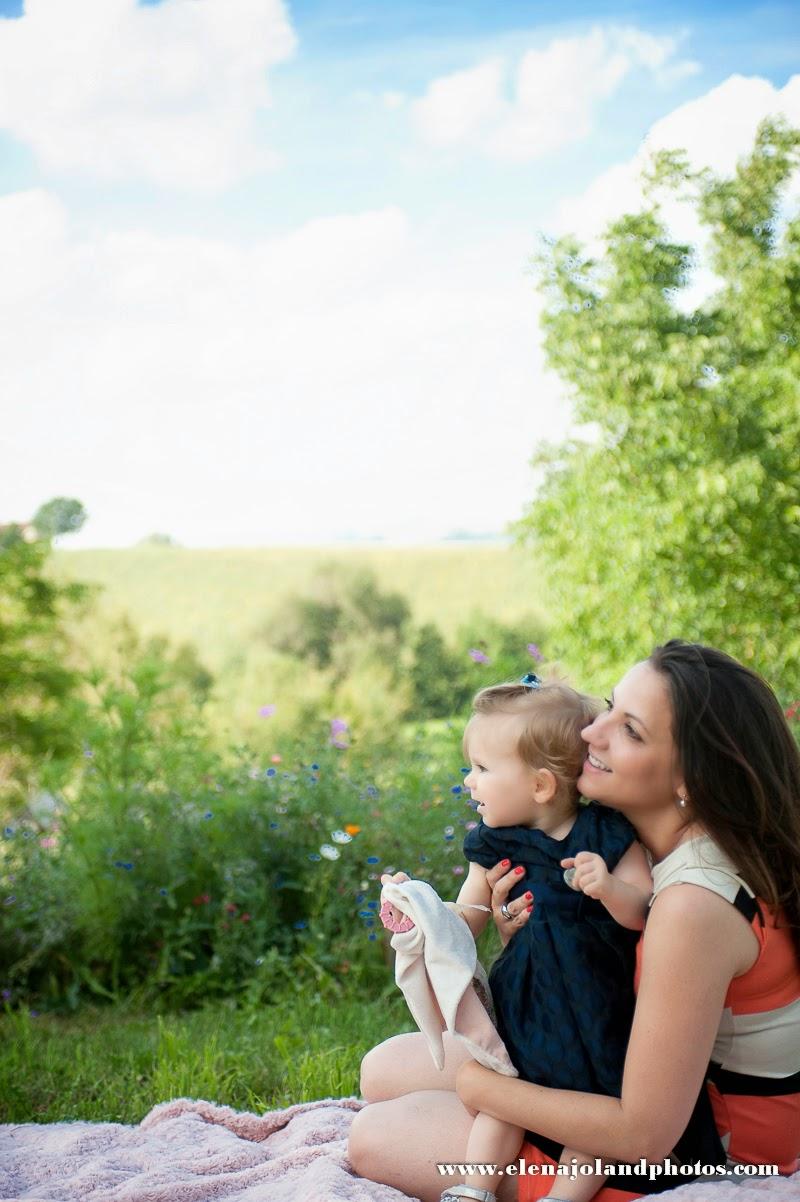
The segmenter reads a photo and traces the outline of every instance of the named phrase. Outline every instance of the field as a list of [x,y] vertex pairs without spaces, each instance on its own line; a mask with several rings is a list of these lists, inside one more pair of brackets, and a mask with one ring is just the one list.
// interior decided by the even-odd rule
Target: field
[[143,635],[164,634],[174,641],[192,641],[212,671],[221,669],[241,648],[246,648],[256,629],[285,598],[306,591],[320,565],[332,563],[373,570],[383,589],[400,592],[409,600],[416,622],[434,621],[447,636],[477,612],[508,622],[541,613],[542,589],[532,552],[502,545],[445,545],[423,548],[368,548],[192,549],[145,547],[118,550],[58,551],[54,558],[57,569],[70,577],[102,586],[101,609],[108,616],[128,615]]
[[[329,677],[279,652],[270,643],[271,618],[290,597],[309,594],[321,570],[370,571],[383,592],[400,592],[409,603],[413,625],[433,622],[466,662],[472,636],[458,634],[463,626],[478,632],[491,622],[522,624],[532,641],[539,641],[544,627],[541,584],[532,552],[500,544],[457,544],[423,548],[316,548],[196,550],[148,546],[122,550],[58,551],[53,559],[57,573],[100,586],[90,616],[73,631],[87,663],[109,663],[120,643],[119,620],[126,617],[143,637],[166,636],[174,646],[190,642],[215,679],[206,715],[222,743],[263,741],[264,723],[257,717],[262,706],[275,704],[278,710],[269,725],[269,736],[295,729],[306,714],[339,708],[367,734],[386,721],[381,709],[387,690],[380,673],[366,666],[358,675],[358,648],[345,670],[352,683],[334,698]],[[524,637],[520,643],[520,672],[527,669]]]

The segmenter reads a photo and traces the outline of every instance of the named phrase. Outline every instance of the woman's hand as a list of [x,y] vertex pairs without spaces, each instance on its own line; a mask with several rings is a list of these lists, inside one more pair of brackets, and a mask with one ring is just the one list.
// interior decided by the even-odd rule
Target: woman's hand
[[[529,893],[508,903],[507,898],[512,888],[523,880],[524,870],[521,866],[512,867],[510,860],[504,860],[486,872],[486,882],[491,889],[491,905],[493,918],[504,946],[527,923],[533,908],[533,895]],[[501,911],[505,904],[509,917]]]

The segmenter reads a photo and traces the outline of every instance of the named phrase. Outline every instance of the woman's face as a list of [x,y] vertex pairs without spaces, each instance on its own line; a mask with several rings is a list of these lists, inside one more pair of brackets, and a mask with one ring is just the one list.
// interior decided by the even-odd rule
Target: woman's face
[[581,732],[589,748],[577,786],[584,796],[628,813],[641,812],[675,804],[677,794],[684,789],[672,733],[672,713],[667,681],[646,660],[632,667],[612,693],[609,708]]

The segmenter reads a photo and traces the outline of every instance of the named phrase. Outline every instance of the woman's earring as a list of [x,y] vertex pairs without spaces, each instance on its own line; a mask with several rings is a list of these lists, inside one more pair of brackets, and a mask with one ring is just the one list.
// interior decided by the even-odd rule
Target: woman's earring
[[677,799],[677,803],[680,808],[686,808],[688,799],[684,796],[678,795]]

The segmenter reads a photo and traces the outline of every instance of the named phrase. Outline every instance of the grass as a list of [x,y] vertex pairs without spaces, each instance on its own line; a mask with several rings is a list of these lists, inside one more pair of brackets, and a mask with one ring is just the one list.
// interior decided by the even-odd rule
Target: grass
[[251,642],[253,633],[287,596],[305,592],[318,568],[332,562],[373,570],[382,589],[402,592],[409,601],[415,622],[433,621],[449,637],[478,610],[504,623],[542,612],[541,583],[533,554],[513,547],[479,544],[420,548],[327,549],[303,548],[259,549],[192,549],[145,547],[115,550],[59,551],[53,556],[57,571],[70,578],[102,586],[101,609],[108,615],[128,615],[143,636],[163,634],[178,643],[192,641],[212,671],[219,671]]
[[375,1043],[412,1026],[402,998],[392,988],[386,998],[341,997],[334,1006],[326,996],[297,994],[281,1004],[246,1010],[223,1004],[184,1014],[161,1016],[128,1011],[124,1006],[85,1009],[70,1017],[7,1011],[0,1021],[0,1122],[12,1123],[75,1120],[139,1123],[155,1104],[177,1097],[201,1098],[256,1113],[318,1098],[357,1095],[360,1057]]

